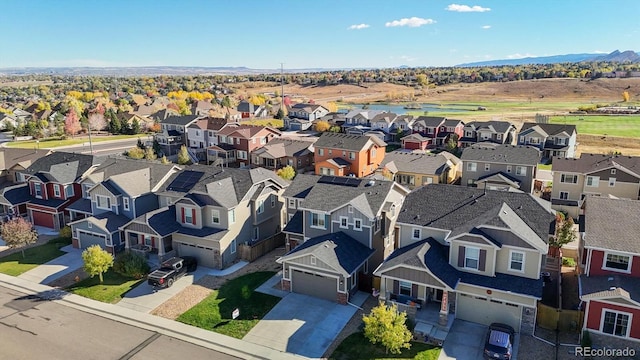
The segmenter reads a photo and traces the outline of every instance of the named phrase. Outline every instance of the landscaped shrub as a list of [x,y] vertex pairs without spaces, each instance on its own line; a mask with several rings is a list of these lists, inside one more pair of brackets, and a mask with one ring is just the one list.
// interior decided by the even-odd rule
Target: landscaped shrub
[[146,259],[139,255],[132,252],[127,251],[120,254],[116,256],[113,267],[114,271],[122,275],[139,279],[145,276],[149,273],[150,269]]
[[581,345],[583,347],[591,347],[592,345],[592,340],[591,340],[589,331],[585,330],[584,330],[582,334]]
[[575,267],[576,265],[575,259],[567,257],[563,257],[562,260],[562,265],[564,266]]
[[59,236],[63,238],[68,238],[69,240],[72,236],[71,228],[68,226],[66,226],[62,228],[59,233]]

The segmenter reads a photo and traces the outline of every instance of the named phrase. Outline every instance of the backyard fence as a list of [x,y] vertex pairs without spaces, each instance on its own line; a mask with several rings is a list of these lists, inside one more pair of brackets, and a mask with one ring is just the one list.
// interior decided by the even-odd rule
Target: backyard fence
[[251,262],[257,259],[263,255],[279,247],[283,247],[285,243],[285,236],[282,232],[273,236],[257,242],[248,244],[244,244],[238,245],[238,249],[239,257],[243,260]]
[[537,308],[537,325],[545,329],[552,330],[557,330],[567,332],[578,332],[582,326],[582,323],[584,319],[584,313],[579,310],[571,310],[557,309],[553,307],[545,305],[539,302]]

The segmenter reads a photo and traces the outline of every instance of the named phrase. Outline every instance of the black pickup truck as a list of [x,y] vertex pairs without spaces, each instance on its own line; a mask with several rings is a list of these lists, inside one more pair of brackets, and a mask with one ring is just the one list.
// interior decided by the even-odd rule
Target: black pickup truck
[[148,275],[148,283],[154,287],[167,288],[172,286],[174,282],[189,272],[195,271],[197,267],[197,262],[195,258],[191,257],[174,257],[167,260],[162,263],[160,269],[154,271]]

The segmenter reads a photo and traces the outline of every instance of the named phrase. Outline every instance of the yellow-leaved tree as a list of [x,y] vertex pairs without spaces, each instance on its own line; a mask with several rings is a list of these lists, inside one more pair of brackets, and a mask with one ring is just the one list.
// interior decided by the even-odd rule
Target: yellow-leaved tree
[[622,94],[623,100],[623,102],[629,102],[630,98],[630,95],[628,91],[624,91]]
[[407,349],[411,347],[410,341],[412,337],[411,333],[406,325],[406,312],[398,312],[396,304],[389,306],[381,303],[372,309],[370,315],[363,315],[364,329],[364,335],[373,344],[379,343],[385,347],[387,353],[400,354],[403,348]]

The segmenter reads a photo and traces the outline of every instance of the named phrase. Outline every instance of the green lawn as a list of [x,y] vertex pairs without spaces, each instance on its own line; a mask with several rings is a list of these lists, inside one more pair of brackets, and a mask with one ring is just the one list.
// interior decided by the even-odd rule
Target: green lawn
[[331,355],[329,359],[340,360],[352,360],[360,359],[364,360],[383,359],[405,359],[428,360],[436,360],[442,348],[426,344],[412,341],[410,349],[405,349],[399,354],[386,353],[385,348],[379,345],[372,345],[369,340],[365,338],[362,332],[358,332],[351,335],[344,340]]
[[541,170],[551,170],[552,168],[552,164],[543,164],[539,163],[537,166],[538,169]]
[[251,120],[241,121],[242,124],[247,124],[259,126],[269,126],[275,128],[281,128],[285,125],[284,124],[283,120],[279,119],[258,119],[254,120]]
[[[6,144],[7,147],[24,148],[52,148],[64,146],[76,145],[86,143],[88,143],[88,137],[74,138],[61,140],[57,139],[45,139],[41,140],[37,144],[35,140],[10,142]],[[145,134],[140,134],[136,135],[122,135],[100,136],[92,136],[92,143],[100,142],[135,138],[139,137],[144,138],[148,136]]]
[[111,269],[104,274],[104,280],[103,284],[99,284],[99,277],[88,278],[81,281],[68,288],[67,290],[78,295],[106,303],[116,303],[121,300],[124,295],[140,283],[147,280],[145,279],[136,279],[122,276]]
[[25,250],[25,258],[22,257],[22,252],[17,252],[7,256],[0,258],[0,272],[8,275],[17,276],[66,253],[59,250],[62,247],[71,244],[71,240],[67,238],[55,238],[45,244],[30,248]]
[[559,116],[551,117],[550,122],[560,124],[572,124],[576,125],[578,134],[602,135],[628,137],[640,137],[640,116],[632,115],[610,115],[573,115],[569,116]]
[[[276,272],[256,272],[228,281],[220,289],[215,291],[200,303],[178,317],[178,321],[198,327],[241,339],[254,327],[261,318],[265,315],[279,302],[280,298],[253,291],[260,285],[273,276]],[[232,313],[238,307],[240,314],[237,319],[232,320]]]

